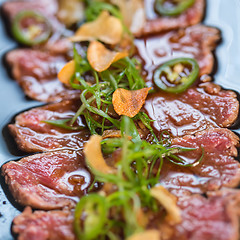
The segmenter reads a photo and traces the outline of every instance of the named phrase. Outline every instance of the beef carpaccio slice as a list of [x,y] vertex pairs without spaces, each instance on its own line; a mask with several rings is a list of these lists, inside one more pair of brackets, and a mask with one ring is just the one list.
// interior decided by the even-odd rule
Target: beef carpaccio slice
[[34,108],[28,111],[19,114],[16,118],[15,124],[9,124],[8,126],[10,131],[15,138],[18,146],[22,151],[29,152],[38,152],[54,150],[65,149],[80,150],[83,148],[83,144],[88,140],[90,135],[89,131],[85,129],[82,121],[79,116],[76,121],[77,125],[73,125],[77,127],[79,126],[84,128],[82,129],[76,130],[70,130],[55,126],[51,124],[42,121],[53,120],[59,120],[70,119],[74,116],[78,109],[80,105],[80,100],[66,100],[59,103],[50,104],[42,107]]
[[42,14],[47,18],[51,25],[52,29],[52,34],[46,43],[42,44],[41,43],[41,47],[54,53],[65,53],[69,51],[72,47],[71,43],[64,35],[68,35],[73,33],[66,29],[63,24],[59,22],[56,15],[58,10],[58,0],[37,0],[39,1],[31,0],[21,0],[19,1],[9,1],[5,2],[2,6],[3,11],[8,18],[11,23],[14,17],[20,12],[24,10],[28,10],[36,12]]
[[184,160],[186,164],[190,164],[197,163],[197,160],[203,155],[202,161],[194,166],[189,167],[179,166],[165,159],[161,172],[160,180],[161,184],[173,193],[178,196],[186,195],[194,193],[205,193],[208,191],[214,191],[219,189],[223,186],[228,187],[237,187],[240,181],[240,164],[235,158],[237,155],[237,151],[236,146],[239,141],[238,137],[230,130],[221,128],[217,128],[199,132],[195,135],[187,135],[180,138],[176,138],[172,140],[172,146],[177,146],[191,148],[196,149],[178,155]]
[[[209,194],[208,199],[198,194],[179,199],[177,203],[181,211],[182,222],[175,226],[169,226],[167,222],[160,224],[161,239],[168,240],[238,240],[239,235],[238,230],[239,226],[238,219],[240,215],[239,208],[240,198],[240,194],[239,190],[223,190],[223,191]],[[24,210],[24,212],[15,218],[13,222],[13,232],[19,235],[19,240],[27,239],[32,240],[36,239],[41,240],[67,239],[71,240],[75,239],[73,228],[73,213],[64,211],[51,211],[47,212],[41,211],[35,211],[33,214],[29,207]],[[151,228],[155,225],[159,227],[160,219],[152,219]],[[61,223],[62,229],[60,226]]]
[[18,240],[74,240],[76,239],[73,228],[73,213],[66,211],[58,211],[58,210],[46,212],[42,211],[35,211],[33,214],[30,207],[26,207],[24,212],[15,218],[13,222],[13,232],[18,235]]
[[7,63],[12,67],[12,74],[22,88],[26,95],[31,98],[40,101],[46,102],[50,102],[59,101],[65,99],[70,99],[79,98],[80,91],[72,89],[67,87],[58,80],[57,75],[58,73],[68,60],[62,55],[55,55],[40,50],[24,49],[18,49],[12,51],[7,54],[6,59]]
[[240,194],[239,190],[222,190],[224,191],[210,193],[207,199],[199,195],[195,195],[188,197],[182,199],[178,201],[178,205],[182,212],[182,223],[176,226],[172,230],[172,236],[166,239],[171,240],[235,240],[239,240],[239,226],[240,208],[239,210],[240,202]]
[[201,21],[204,14],[205,0],[196,0],[194,4],[188,9],[179,15],[177,16],[162,16],[156,13],[155,8],[154,10],[155,0],[144,0],[144,3],[146,11],[146,18],[147,20],[141,32],[140,32],[136,35],[147,35],[155,33],[158,33],[171,30],[173,29],[182,28],[199,23]]
[[214,58],[212,52],[215,49],[216,45],[220,38],[220,32],[215,28],[209,27],[202,25],[196,25],[183,29],[175,30],[168,32],[155,36],[146,37],[146,38],[135,39],[135,45],[138,51],[138,55],[143,61],[143,73],[149,85],[152,82],[153,73],[158,66],[171,59],[181,57],[186,57],[195,58],[198,62],[200,69],[200,76],[211,73],[213,68],[214,62]]
[[47,210],[52,209],[73,208],[81,196],[85,194],[92,180],[90,173],[86,170],[84,158],[82,152],[79,152],[67,150],[57,151],[38,154],[23,158],[19,161],[12,161],[7,163],[2,166],[2,174],[5,178],[5,180],[12,194],[18,203],[25,206],[30,206],[34,208]]
[[57,14],[58,8],[58,1],[56,0],[37,0],[39,1],[31,0],[20,0],[16,1],[5,1],[7,2],[3,3],[2,8],[6,15],[11,19],[13,19],[16,14],[23,10],[30,10],[38,12],[46,16],[48,16],[48,18],[55,18],[53,17]]
[[[194,163],[200,158],[203,152],[203,159],[199,164],[193,167],[182,167],[165,160],[161,172],[160,183],[174,194],[178,196],[187,195],[194,193],[206,193],[207,191],[218,190],[223,186],[234,187],[238,185],[240,178],[239,163],[234,158],[237,154],[236,146],[238,142],[238,138],[234,133],[227,129],[216,128],[200,132],[196,136],[192,135],[185,136],[180,138],[176,138],[172,140],[173,146],[180,147],[194,148],[194,150],[184,153],[179,154],[180,157],[185,160],[186,163]],[[28,188],[28,181],[23,189],[21,181],[26,181],[19,178],[16,179],[15,174],[21,174],[22,164],[28,168],[35,165],[34,170],[31,172],[32,176],[28,177],[25,172],[25,175],[29,179],[35,177],[35,173],[38,177],[39,172],[48,166],[53,162],[53,167],[58,155],[54,153],[50,153],[45,155],[37,155],[23,159],[19,162],[11,162],[3,166],[3,173],[6,177],[6,180],[14,196],[16,195],[14,189],[17,189],[12,183],[11,178],[19,187],[18,191],[22,192],[24,188]],[[65,171],[65,163],[60,162],[58,166],[63,171]],[[48,164],[41,165],[37,165],[35,163],[39,164],[39,158],[42,158],[41,162],[45,162]],[[34,191],[39,192],[38,185],[34,185]],[[17,194],[17,200],[23,204],[23,200],[19,199],[20,194]],[[51,181],[52,175],[49,175],[49,181]],[[46,160],[42,161],[46,155]],[[17,170],[12,171],[12,167]],[[69,174],[73,170],[69,169]],[[51,167],[52,171],[55,169]]]
[[148,97],[145,103],[144,108],[150,118],[154,120],[153,125],[158,132],[167,131],[173,136],[182,136],[195,133],[206,129],[219,126],[220,127],[228,127],[232,125],[237,118],[239,109],[239,103],[236,94],[231,91],[222,90],[221,87],[212,83],[204,83],[197,87],[192,87],[182,94],[171,94],[160,91]]

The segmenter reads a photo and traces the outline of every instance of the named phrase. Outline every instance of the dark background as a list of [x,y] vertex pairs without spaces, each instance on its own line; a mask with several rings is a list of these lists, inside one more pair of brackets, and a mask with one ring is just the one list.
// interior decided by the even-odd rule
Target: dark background
[[[225,88],[235,90],[238,94],[240,91],[240,0],[207,0],[207,4],[206,15],[204,20],[204,24],[219,28],[222,33],[222,40],[215,52],[216,60],[215,70],[213,74],[214,78],[214,82]],[[41,103],[28,99],[14,80],[9,75],[3,60],[4,55],[10,50],[17,47],[17,45],[13,39],[9,36],[7,29],[2,17],[2,13],[0,11],[0,96],[0,127],[1,131],[0,138],[0,166],[7,161],[18,159],[22,157],[22,153],[17,150],[14,142],[8,132],[6,125],[11,122],[16,114],[32,107],[41,105]],[[11,231],[11,223],[13,218],[18,214],[21,207],[16,204],[8,192],[3,178],[1,176],[0,181],[1,185],[0,190],[0,240],[12,240]],[[232,130],[240,135],[240,123],[236,123]],[[0,0],[0,6],[4,1],[5,0]]]

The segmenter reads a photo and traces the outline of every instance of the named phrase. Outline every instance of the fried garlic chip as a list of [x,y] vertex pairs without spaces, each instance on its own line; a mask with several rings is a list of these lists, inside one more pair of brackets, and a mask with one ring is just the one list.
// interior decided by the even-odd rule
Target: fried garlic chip
[[181,221],[181,214],[180,210],[176,204],[176,197],[169,192],[168,190],[161,186],[157,186],[150,189],[150,194],[156,199],[157,199],[160,204],[166,209],[167,213],[167,220],[172,223],[175,224],[180,223]]
[[146,21],[145,11],[144,6],[144,2],[141,0],[130,0],[132,1],[126,0],[111,0],[112,3],[118,6],[120,10],[123,17],[124,24],[128,27],[133,34],[138,35],[140,35],[139,34],[143,28]]
[[57,16],[61,22],[63,22],[65,25],[70,26],[75,23],[80,21],[84,19],[84,3],[78,0],[59,0],[59,9],[57,15]]
[[65,65],[58,74],[58,79],[63,83],[67,85],[69,85],[70,80],[73,75],[75,71],[75,64],[74,60],[72,60],[65,64]]
[[139,112],[143,105],[148,94],[148,91],[152,88],[145,88],[137,90],[126,90],[122,88],[118,88],[113,94],[112,102],[114,107],[115,112],[119,115],[125,115],[129,117],[133,117]]
[[122,23],[119,19],[115,17],[110,15],[107,11],[103,11],[96,20],[84,24],[76,31],[75,35],[69,38],[70,40],[74,42],[99,40],[105,43],[110,44],[116,44],[120,42],[122,37],[123,31]]
[[109,138],[120,138],[122,137],[121,132],[120,130],[114,130],[110,129],[112,130],[105,130],[102,135],[103,140],[104,139]]
[[107,174],[112,174],[116,172],[117,171],[113,168],[107,165],[103,157],[101,149],[101,143],[102,137],[98,135],[92,135],[90,138],[90,139],[86,144],[84,148],[84,153],[87,160],[87,162],[92,170],[94,171],[95,170],[102,173]]
[[93,69],[97,71],[97,72],[101,72],[109,68],[111,64],[129,55],[128,54],[127,52],[121,52],[111,51],[106,48],[105,47],[103,44],[97,41],[94,41],[90,43],[90,44],[87,51],[87,58],[89,62]]
[[155,229],[151,230],[146,230],[142,232],[134,234],[131,236],[126,239],[128,240],[159,240],[160,238],[160,231],[158,230],[154,230]]

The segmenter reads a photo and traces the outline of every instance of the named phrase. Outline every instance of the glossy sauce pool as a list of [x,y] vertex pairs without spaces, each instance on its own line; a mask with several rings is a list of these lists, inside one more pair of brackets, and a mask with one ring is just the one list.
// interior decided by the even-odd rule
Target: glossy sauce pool
[[211,48],[213,48],[219,40],[219,33],[217,29],[207,27],[201,25],[189,27],[185,30],[173,30],[169,32],[143,38],[139,38],[135,40],[135,45],[137,49],[137,53],[136,57],[139,58],[142,63],[143,67],[143,73],[146,80],[149,86],[152,86],[151,82],[155,71],[161,64],[174,58],[195,58],[199,64],[200,70],[200,75],[204,78],[206,74],[210,74],[212,70],[214,64],[214,60]]
[[[216,55],[217,62],[214,76],[215,82],[227,88],[240,92],[239,76],[240,62],[240,49],[239,45],[240,41],[240,4],[239,0],[233,0],[229,1],[223,0],[207,0],[206,17],[203,23],[221,29],[223,41],[217,48]],[[42,103],[36,101],[30,100],[24,96],[24,93],[12,78],[7,74],[6,67],[1,60],[0,67],[1,78],[0,99],[0,125],[1,129],[0,142],[0,161],[1,165],[6,162],[12,160],[17,160],[25,154],[16,150],[16,145],[7,130],[6,126],[16,114],[30,108],[42,105]],[[13,239],[10,229],[13,218],[20,213],[21,207],[16,204],[7,189],[3,178],[1,178],[0,199],[0,239],[9,240]],[[3,59],[4,54],[17,46],[15,42],[6,32],[5,24],[1,17],[0,24],[0,51],[1,59]],[[240,124],[237,124],[234,129],[235,132],[240,133]],[[166,54],[162,50],[157,53],[160,54]],[[0,0],[1,5],[5,0]]]

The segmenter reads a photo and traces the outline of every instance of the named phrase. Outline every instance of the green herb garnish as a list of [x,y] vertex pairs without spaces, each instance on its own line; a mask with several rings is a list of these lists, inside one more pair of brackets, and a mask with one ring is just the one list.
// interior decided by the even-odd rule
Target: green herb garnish
[[75,131],[80,130],[86,128],[83,126],[75,126],[71,125],[71,118],[67,119],[62,119],[50,120],[46,120],[42,121],[42,122],[50,124],[55,126],[61,128],[69,130],[71,130]]
[[85,2],[87,6],[86,11],[85,10],[86,21],[92,21],[96,19],[100,14],[101,12],[105,10],[109,12],[112,15],[122,20],[122,16],[118,8],[112,4],[111,4],[104,2],[97,1],[91,0],[85,0]]
[[[172,147],[159,143],[153,144],[140,139],[137,129],[132,119],[128,117],[123,117],[121,121],[121,126],[122,138],[111,138],[103,140],[101,144],[103,153],[108,154],[114,153],[117,150],[121,152],[121,157],[115,165],[115,173],[104,173],[96,170],[87,158],[87,164],[92,172],[95,176],[95,181],[107,184],[114,190],[108,192],[100,191],[98,194],[92,193],[82,198],[77,205],[75,212],[75,230],[80,239],[105,239],[109,236],[109,239],[120,239],[119,235],[124,239],[134,234],[144,230],[144,226],[141,225],[138,219],[138,213],[144,209],[153,213],[159,211],[159,204],[151,194],[150,189],[159,184],[159,180],[163,161],[172,159],[184,163],[182,159],[175,154],[196,149],[192,148]],[[93,234],[89,229],[89,222],[97,222],[96,227],[93,228]],[[195,162],[192,166],[203,159],[203,153],[199,160]]]
[[[108,69],[100,73],[91,68],[86,58],[80,56],[74,47],[74,58],[76,65],[76,70],[71,82],[71,86],[76,89],[81,89],[82,91],[80,97],[82,104],[70,123],[73,124],[80,115],[84,116],[88,127],[92,135],[100,131],[100,133],[107,129],[114,127],[120,130],[120,122],[118,118],[114,118],[110,112],[113,111],[112,102],[112,94],[117,88],[121,88],[135,90],[145,87],[145,83],[137,69],[140,67],[135,59],[127,57],[116,62]],[[94,82],[90,84],[83,78],[84,74],[90,74],[94,78]],[[145,114],[144,119],[149,118]]]
[[122,15],[119,9],[116,5],[101,1],[93,0],[85,0],[86,8],[85,14],[87,22],[95,20],[100,14],[104,10],[109,12],[112,15],[121,20],[122,25],[123,27],[124,35],[128,36],[128,39],[130,40],[131,46],[130,51],[132,54],[134,46],[133,40],[134,42],[134,37],[130,30],[128,28],[124,23],[124,20]]

